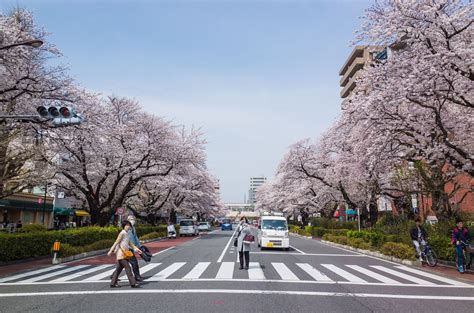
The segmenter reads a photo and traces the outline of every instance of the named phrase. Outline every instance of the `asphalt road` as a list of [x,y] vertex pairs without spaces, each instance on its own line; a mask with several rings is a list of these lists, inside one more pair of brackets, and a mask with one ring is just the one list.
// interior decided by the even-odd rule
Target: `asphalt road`
[[474,285],[414,268],[393,263],[323,244],[315,240],[291,236],[290,241],[291,251],[268,250],[260,251],[254,243],[250,256],[251,268],[247,271],[238,269],[237,254],[232,245],[232,232],[218,230],[162,251],[155,256],[150,264],[141,263],[141,268],[146,279],[139,290],[130,288],[125,277],[121,277],[122,288],[110,290],[108,277],[114,265],[108,264],[73,263],[29,272],[0,279],[0,312],[194,312],[370,312],[472,312],[474,305]]

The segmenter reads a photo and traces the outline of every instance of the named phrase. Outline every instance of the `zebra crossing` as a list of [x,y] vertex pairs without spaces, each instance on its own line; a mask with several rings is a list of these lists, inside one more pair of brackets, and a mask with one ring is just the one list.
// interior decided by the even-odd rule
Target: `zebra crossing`
[[[146,282],[186,281],[269,281],[293,283],[314,283],[374,285],[434,287],[438,286],[463,287],[474,288],[472,285],[402,265],[369,265],[363,266],[351,264],[311,264],[305,263],[287,264],[279,262],[261,264],[257,262],[251,262],[248,271],[238,271],[238,263],[232,262],[224,262],[220,263],[204,262],[191,263],[185,262],[177,262],[169,264],[157,263],[151,263],[141,267],[141,273]],[[108,282],[110,277],[115,269],[115,265],[78,265],[72,266],[60,265],[10,276],[0,279],[0,285],[45,284],[86,283]]]

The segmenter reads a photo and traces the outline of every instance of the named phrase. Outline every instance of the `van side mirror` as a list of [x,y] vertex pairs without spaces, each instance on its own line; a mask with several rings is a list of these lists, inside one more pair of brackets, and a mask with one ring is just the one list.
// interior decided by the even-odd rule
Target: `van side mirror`
[[261,229],[261,227],[262,226],[258,225],[258,229]]

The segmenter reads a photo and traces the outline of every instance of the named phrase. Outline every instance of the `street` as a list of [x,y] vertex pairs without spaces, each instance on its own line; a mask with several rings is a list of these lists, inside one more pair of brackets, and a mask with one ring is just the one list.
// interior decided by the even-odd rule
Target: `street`
[[233,231],[217,230],[189,240],[165,240],[169,247],[156,253],[150,264],[140,261],[142,275],[146,278],[139,289],[130,288],[125,275],[121,276],[121,289],[109,289],[109,278],[115,265],[99,257],[22,273],[0,278],[1,312],[115,312],[136,311],[184,312],[189,309],[195,312],[348,312],[444,312],[448,311],[469,312],[474,300],[474,285],[433,274],[414,268],[381,260],[324,244],[315,240],[290,236],[291,251],[266,250],[262,251],[253,243],[250,258],[250,267],[248,271],[238,269],[237,254],[232,244]]

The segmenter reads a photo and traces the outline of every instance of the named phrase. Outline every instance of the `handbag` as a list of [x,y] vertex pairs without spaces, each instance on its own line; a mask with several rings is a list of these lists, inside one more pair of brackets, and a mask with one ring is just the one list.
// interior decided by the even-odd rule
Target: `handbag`
[[252,243],[255,239],[253,235],[248,234],[244,236],[243,241],[244,243],[248,244]]
[[134,257],[134,253],[129,250],[124,250],[124,249],[120,247],[121,251],[122,250],[124,257],[124,259],[128,260]]

